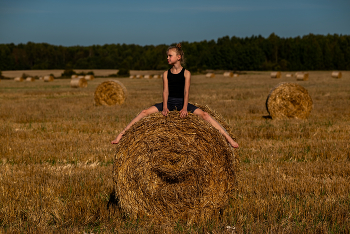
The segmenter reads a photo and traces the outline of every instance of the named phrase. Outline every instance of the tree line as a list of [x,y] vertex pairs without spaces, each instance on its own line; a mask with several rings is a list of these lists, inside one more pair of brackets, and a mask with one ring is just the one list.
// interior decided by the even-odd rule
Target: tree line
[[[207,69],[240,70],[289,70],[293,71],[300,70],[350,70],[350,35],[318,35],[310,34],[302,37],[282,38],[273,33],[267,38],[260,36],[254,36],[242,38],[225,36],[214,41],[182,42],[182,47],[185,53],[186,68],[192,71],[203,71]],[[165,70],[169,67],[166,60],[166,51],[169,45],[151,45],[143,46],[132,44],[114,44],[83,46],[72,46],[68,47],[52,45],[45,43],[37,43],[29,42],[25,44],[0,44],[0,70],[29,70],[52,69],[116,69],[145,70]]]

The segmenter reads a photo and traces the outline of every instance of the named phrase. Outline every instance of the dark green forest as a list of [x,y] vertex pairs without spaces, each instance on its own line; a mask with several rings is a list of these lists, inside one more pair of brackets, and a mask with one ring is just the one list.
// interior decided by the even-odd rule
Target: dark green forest
[[[282,38],[273,33],[267,38],[260,36],[255,36],[243,38],[225,36],[214,41],[188,42],[182,42],[182,46],[185,53],[186,68],[192,71],[202,71],[207,69],[242,70],[289,70],[293,71],[300,70],[350,70],[350,35],[318,35],[310,34],[302,37]],[[52,69],[117,69],[124,68],[134,70],[161,70],[168,69],[166,58],[166,50],[169,45],[152,45],[142,46],[131,44],[114,44],[83,46],[74,46],[68,47],[51,45],[46,43],[35,43],[29,42],[25,44],[0,44],[0,70],[29,70]]]

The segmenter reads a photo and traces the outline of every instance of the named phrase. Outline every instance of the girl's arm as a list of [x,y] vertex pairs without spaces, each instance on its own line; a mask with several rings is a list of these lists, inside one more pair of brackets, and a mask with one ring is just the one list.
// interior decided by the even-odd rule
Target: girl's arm
[[191,77],[191,73],[187,70],[185,70],[184,74],[185,78],[185,82],[184,95],[184,103],[183,108],[180,112],[180,117],[184,118],[185,117],[188,115],[187,109],[189,98],[190,81]]
[[169,111],[167,107],[168,96],[169,94],[168,85],[168,81],[167,76],[168,72],[166,70],[163,74],[163,108],[162,113],[164,116],[168,116],[167,115]]

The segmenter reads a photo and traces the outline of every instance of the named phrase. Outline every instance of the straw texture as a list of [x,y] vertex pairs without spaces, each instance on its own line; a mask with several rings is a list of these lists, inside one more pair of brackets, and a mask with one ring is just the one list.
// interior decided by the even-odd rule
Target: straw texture
[[266,108],[268,112],[273,119],[287,119],[289,118],[304,119],[308,118],[313,107],[313,102],[307,90],[303,87],[297,84],[293,83],[280,83],[270,91],[266,101]]
[[[171,111],[166,118],[159,112],[146,117],[142,119],[131,127],[124,135],[117,147],[113,171],[116,195],[118,197],[120,206],[123,211],[134,218],[147,216],[155,223],[173,222],[181,219],[188,223],[201,222],[219,215],[219,210],[228,205],[229,199],[236,184],[235,175],[238,169],[238,160],[234,155],[234,151],[223,136],[216,129],[196,115],[190,113],[186,118],[179,118],[179,111]],[[196,105],[207,112],[221,124],[232,136],[231,130],[225,121],[216,113],[205,106]]]
[[94,98],[95,105],[106,105],[110,106],[115,105],[119,105],[123,104],[127,96],[127,91],[123,84],[120,82],[116,80],[112,80],[110,81],[106,81],[102,83],[96,88]]

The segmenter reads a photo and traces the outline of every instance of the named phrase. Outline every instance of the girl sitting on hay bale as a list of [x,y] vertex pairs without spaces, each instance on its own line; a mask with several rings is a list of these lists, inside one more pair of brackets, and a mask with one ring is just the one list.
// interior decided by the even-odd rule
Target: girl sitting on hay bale
[[188,115],[188,111],[199,116],[208,122],[220,132],[226,139],[231,146],[237,149],[239,146],[229,135],[223,127],[206,112],[203,111],[197,107],[189,103],[189,93],[191,73],[182,67],[184,63],[184,53],[181,48],[181,44],[177,44],[176,46],[170,46],[167,51],[167,56],[168,64],[172,65],[172,68],[163,73],[163,102],[155,104],[155,105],[143,111],[129,123],[121,133],[110,143],[115,144],[119,142],[126,130],[128,130],[132,125],[148,115],[161,111],[164,116],[168,115],[169,111],[180,110],[180,117],[184,118]]

